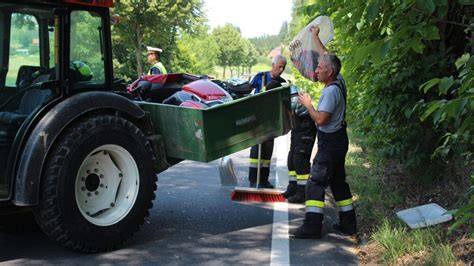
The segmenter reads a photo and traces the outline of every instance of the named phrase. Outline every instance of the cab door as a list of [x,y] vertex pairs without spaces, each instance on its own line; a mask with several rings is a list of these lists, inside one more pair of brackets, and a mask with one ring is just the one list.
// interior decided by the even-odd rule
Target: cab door
[[57,34],[58,24],[52,9],[48,10],[31,6],[24,6],[14,3],[0,3],[0,61],[1,65],[0,76],[0,201],[9,199],[13,180],[12,173],[20,141],[33,117],[49,102],[58,96],[59,90],[52,86],[46,87],[42,84],[55,79],[58,75],[57,62],[58,39]]

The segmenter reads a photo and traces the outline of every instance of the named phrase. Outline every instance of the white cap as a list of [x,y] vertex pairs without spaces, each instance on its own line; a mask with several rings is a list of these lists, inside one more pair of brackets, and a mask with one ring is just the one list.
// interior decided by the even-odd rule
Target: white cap
[[162,49],[154,47],[147,46],[146,49],[147,47],[147,51],[156,52],[157,52],[161,53],[162,51]]

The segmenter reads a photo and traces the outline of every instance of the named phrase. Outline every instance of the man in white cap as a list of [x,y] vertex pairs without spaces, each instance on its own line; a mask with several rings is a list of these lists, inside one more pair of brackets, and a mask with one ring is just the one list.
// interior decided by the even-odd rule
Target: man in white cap
[[167,74],[167,71],[163,65],[159,60],[160,58],[160,54],[162,51],[162,49],[154,47],[147,46],[147,61],[151,66],[147,74],[149,75],[156,74]]

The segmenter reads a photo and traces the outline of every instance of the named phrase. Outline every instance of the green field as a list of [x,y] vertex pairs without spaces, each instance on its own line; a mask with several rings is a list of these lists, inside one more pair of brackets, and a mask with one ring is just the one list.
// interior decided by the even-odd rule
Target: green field
[[40,59],[39,58],[39,54],[34,54],[36,55],[29,55],[25,56],[17,55],[12,55],[10,58],[9,66],[9,70],[7,74],[6,83],[7,86],[14,86],[16,81],[19,68],[23,65],[38,66],[39,66]]

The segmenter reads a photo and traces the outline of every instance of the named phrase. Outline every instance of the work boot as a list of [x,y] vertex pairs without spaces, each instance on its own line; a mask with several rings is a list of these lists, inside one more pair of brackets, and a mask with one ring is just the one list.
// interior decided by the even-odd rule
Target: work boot
[[334,229],[346,235],[355,235],[357,232],[356,218],[355,211],[353,210],[349,210],[351,211],[339,212],[339,223],[337,223],[333,224],[333,229]]
[[296,194],[297,181],[289,181],[289,183],[285,192],[283,193],[282,194],[283,197],[286,198],[290,197]]
[[303,221],[303,225],[295,229],[290,229],[289,232],[295,238],[305,239],[309,238],[316,239],[320,239],[322,236],[322,225],[323,215],[318,213],[306,213],[305,216],[305,220]]
[[293,203],[304,203],[305,201],[305,185],[297,185],[296,189],[296,193],[292,196],[288,198],[288,202]]

